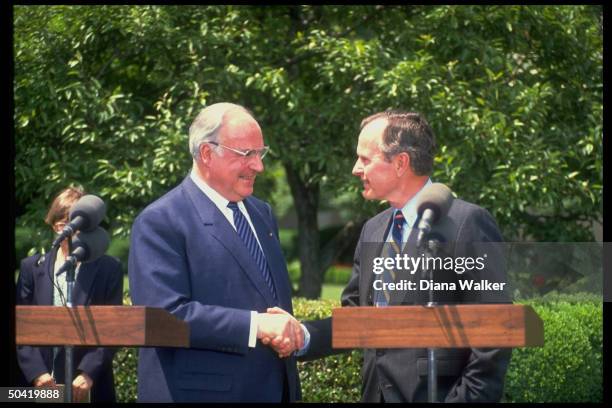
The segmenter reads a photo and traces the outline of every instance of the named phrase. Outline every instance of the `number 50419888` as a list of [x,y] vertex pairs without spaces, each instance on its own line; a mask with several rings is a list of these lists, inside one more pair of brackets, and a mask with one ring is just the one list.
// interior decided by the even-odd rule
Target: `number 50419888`
[[14,402],[25,401],[33,402],[39,400],[50,400],[63,401],[63,393],[57,388],[46,388],[24,387],[0,387],[0,402],[7,402],[11,401]]

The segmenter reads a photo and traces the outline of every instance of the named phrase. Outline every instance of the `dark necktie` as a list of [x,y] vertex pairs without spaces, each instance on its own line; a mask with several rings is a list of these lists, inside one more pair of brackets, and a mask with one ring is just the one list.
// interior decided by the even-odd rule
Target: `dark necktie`
[[[406,221],[401,210],[397,210],[394,216],[391,231],[392,241],[384,244],[386,251],[383,250],[384,257],[395,258],[396,255],[401,253],[402,247],[402,243],[403,229]],[[388,306],[390,297],[389,291],[385,290],[376,291],[375,306]],[[385,268],[382,274],[382,281],[385,283],[395,282],[395,270],[389,270]]]
[[254,259],[275,301],[278,300],[267,262],[265,257],[247,220],[238,207],[237,203],[230,201],[227,206],[233,211],[234,223],[238,234],[244,243],[253,259]]

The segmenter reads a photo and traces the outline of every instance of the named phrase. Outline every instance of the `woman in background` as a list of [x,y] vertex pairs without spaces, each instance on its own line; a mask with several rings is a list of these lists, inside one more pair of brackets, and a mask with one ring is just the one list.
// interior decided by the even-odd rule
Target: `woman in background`
[[[64,240],[59,248],[46,255],[35,254],[22,260],[17,285],[17,294],[16,303],[20,305],[47,305],[64,306],[66,301],[66,272],[56,277],[56,273],[64,263],[68,255],[68,241]],[[112,402],[116,401],[112,365],[112,359],[117,349],[102,347],[96,348],[74,347],[73,372],[75,376],[72,381],[74,402],[84,400],[89,392],[91,402]],[[73,305],[121,305],[123,294],[123,275],[121,265],[117,259],[106,254],[94,261],[77,265],[75,272],[75,283],[73,293]],[[49,387],[65,383],[64,347],[49,347],[17,346],[17,360],[25,379],[34,387]],[[68,221],[70,209],[85,193],[81,188],[68,187],[64,189],[55,197],[44,220],[56,233],[60,233]]]

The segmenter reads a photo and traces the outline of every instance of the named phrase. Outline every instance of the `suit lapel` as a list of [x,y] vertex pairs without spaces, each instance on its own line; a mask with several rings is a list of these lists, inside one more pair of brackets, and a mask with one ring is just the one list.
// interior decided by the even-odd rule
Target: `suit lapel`
[[[373,258],[380,257],[384,246],[386,236],[390,227],[393,210],[390,208],[380,215],[380,221],[374,226],[372,231],[367,239],[368,241],[364,242],[365,246],[362,246],[362,254],[360,259],[362,271],[366,271],[365,276],[362,275],[363,282],[366,288],[367,299],[373,299],[373,288],[372,286],[376,275],[373,272]],[[368,300],[367,304],[372,304],[372,302]]]
[[41,296],[38,300],[38,304],[43,305],[53,305],[53,291],[54,289],[52,281],[53,277],[53,272],[57,251],[55,250],[46,255],[44,261],[40,266],[36,267],[36,272],[35,274],[36,280],[35,284],[41,288],[40,293]]
[[[415,303],[415,295],[420,293],[420,291],[400,290],[391,292],[389,305],[411,304]],[[416,243],[418,234],[418,230],[415,226],[410,232],[407,240],[401,252],[401,256],[407,255],[409,257],[417,257],[421,255],[417,250]],[[418,288],[418,283],[421,277],[421,270],[417,270],[414,274],[409,273],[412,271],[401,271],[397,276],[396,283],[403,279],[416,282]],[[418,218],[414,225],[418,225]]]
[[291,288],[287,273],[283,273],[287,270],[282,263],[284,259],[281,252],[278,250],[280,245],[277,242],[272,228],[265,222],[266,216],[256,209],[248,197],[244,202],[258,237],[270,270],[271,276],[275,287],[278,300],[282,308],[286,310],[286,308],[291,306],[291,298],[290,300]]
[[257,266],[240,237],[217,207],[194,183],[188,175],[182,184],[184,190],[190,199],[206,231],[212,235],[220,244],[224,246],[229,253],[236,261],[260,294],[267,300],[268,304],[273,304],[273,298]]
[[92,296],[92,290],[94,287],[94,282],[98,276],[99,262],[86,263],[82,263],[75,282],[73,297],[74,304],[83,305],[89,304]]

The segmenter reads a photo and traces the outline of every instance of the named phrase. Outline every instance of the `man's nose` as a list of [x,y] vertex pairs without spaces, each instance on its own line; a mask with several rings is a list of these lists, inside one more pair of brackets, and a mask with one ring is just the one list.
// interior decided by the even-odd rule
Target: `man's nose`
[[258,173],[260,173],[264,170],[264,166],[263,161],[260,156],[256,155],[250,162],[250,166],[249,167],[254,171]]
[[359,160],[357,160],[352,170],[352,174],[355,176],[361,176],[363,173],[363,168],[359,162]]

